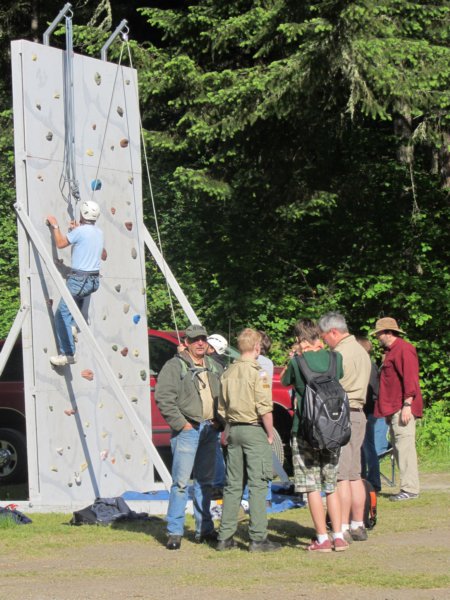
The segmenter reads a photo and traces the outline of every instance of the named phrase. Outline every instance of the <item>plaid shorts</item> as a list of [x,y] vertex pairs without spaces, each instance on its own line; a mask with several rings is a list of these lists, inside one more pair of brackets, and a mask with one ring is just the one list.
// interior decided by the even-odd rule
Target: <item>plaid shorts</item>
[[336,452],[314,449],[303,439],[293,435],[291,439],[292,454],[292,458],[294,470],[294,477],[295,491],[304,493],[316,491],[328,493],[333,493],[336,487],[340,450]]

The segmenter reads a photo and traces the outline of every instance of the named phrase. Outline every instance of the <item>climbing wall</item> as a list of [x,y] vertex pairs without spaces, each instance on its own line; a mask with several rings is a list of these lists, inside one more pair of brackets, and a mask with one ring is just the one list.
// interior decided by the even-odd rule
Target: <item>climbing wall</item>
[[[19,245],[22,303],[31,305],[31,316],[23,330],[30,501],[43,506],[73,507],[91,502],[95,496],[117,496],[128,490],[144,491],[154,489],[155,475],[148,445],[128,418],[96,351],[82,331],[78,336],[76,364],[56,369],[50,365],[49,357],[58,353],[54,328],[54,314],[61,295],[45,264],[28,235],[19,226]],[[104,61],[75,55],[73,64],[76,172],[82,199],[94,199],[102,208],[98,226],[104,231],[107,259],[101,264],[100,290],[91,296],[87,317],[90,330],[140,421],[150,434],[151,424],[142,210],[139,109],[136,71]],[[17,201],[27,215],[61,275],[70,268],[70,248],[56,251],[46,220],[47,214],[55,215],[64,234],[73,215],[79,220],[79,203],[69,203],[63,198],[68,189],[63,180],[65,123],[64,114],[63,51],[31,42],[15,41],[12,46]]]

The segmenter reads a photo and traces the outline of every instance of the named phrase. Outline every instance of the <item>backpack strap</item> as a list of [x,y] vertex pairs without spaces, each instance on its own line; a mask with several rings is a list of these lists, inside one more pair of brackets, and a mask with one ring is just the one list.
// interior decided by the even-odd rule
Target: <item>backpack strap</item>
[[308,384],[310,383],[313,378],[319,374],[325,376],[336,377],[337,373],[337,357],[335,352],[329,350],[330,359],[328,368],[326,372],[320,373],[316,371],[312,371],[308,365],[303,355],[296,355],[296,360],[300,369]]

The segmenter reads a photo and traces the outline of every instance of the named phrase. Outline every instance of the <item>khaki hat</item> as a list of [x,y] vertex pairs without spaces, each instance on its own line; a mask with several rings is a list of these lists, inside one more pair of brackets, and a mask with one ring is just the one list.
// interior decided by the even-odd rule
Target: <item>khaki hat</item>
[[202,336],[207,337],[208,335],[206,330],[202,325],[198,324],[191,324],[186,328],[185,333],[186,337],[190,339],[193,339]]
[[394,318],[388,317],[384,317],[376,321],[375,329],[369,333],[373,336],[379,332],[388,330],[392,331],[396,331],[402,334],[406,334],[398,326],[397,322]]

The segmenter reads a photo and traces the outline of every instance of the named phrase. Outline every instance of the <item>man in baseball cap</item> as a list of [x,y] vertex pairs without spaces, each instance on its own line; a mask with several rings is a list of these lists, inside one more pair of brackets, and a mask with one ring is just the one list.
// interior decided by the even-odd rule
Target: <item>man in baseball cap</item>
[[406,334],[398,325],[396,320],[391,317],[384,317],[377,320],[375,327],[371,334],[376,336],[378,341],[385,351],[384,361],[381,369],[379,393],[374,412],[375,417],[385,417],[390,429],[390,435],[400,474],[400,492],[390,497],[390,501],[403,501],[417,498],[419,494],[419,480],[415,440],[416,432],[416,419],[422,417],[423,409],[423,402],[419,382],[419,365],[417,353],[415,347],[400,336]]

